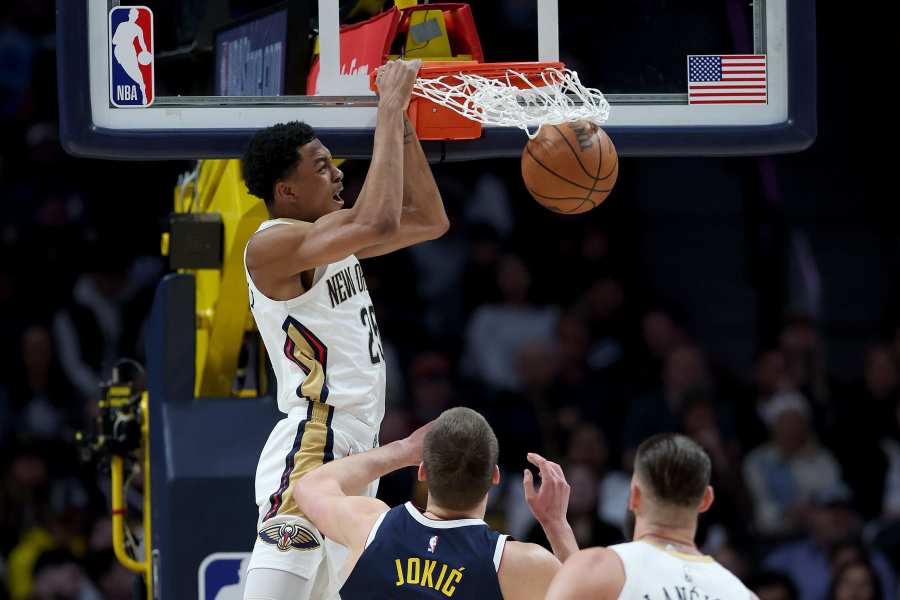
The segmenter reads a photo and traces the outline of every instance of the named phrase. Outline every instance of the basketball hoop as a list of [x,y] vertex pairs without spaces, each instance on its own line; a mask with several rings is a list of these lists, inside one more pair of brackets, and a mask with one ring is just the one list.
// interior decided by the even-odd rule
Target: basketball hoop
[[[486,63],[453,62],[437,62],[422,64],[410,104],[410,114],[421,139],[472,139],[480,137],[481,125],[521,128],[531,140],[536,137],[542,125],[553,125],[582,120],[601,125],[608,120],[610,105],[599,90],[583,86],[576,73],[557,62]],[[463,119],[449,118],[447,112],[436,107],[448,109]]]

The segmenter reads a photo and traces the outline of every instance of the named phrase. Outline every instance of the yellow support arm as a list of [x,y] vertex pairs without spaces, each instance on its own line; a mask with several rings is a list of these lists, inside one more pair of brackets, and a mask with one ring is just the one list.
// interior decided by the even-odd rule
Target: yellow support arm
[[132,571],[143,575],[147,593],[147,600],[152,599],[152,565],[151,496],[149,440],[149,427],[148,394],[144,392],[141,398],[142,469],[144,478],[143,501],[144,558],[141,562],[130,557],[125,547],[124,535],[126,524],[127,509],[125,500],[124,479],[124,459],[119,456],[113,456],[111,460],[113,550],[116,557],[121,564]]

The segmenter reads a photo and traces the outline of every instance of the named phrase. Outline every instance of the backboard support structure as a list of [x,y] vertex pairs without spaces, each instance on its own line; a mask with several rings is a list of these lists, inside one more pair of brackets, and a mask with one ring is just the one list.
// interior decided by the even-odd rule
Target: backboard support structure
[[[336,0],[308,0],[305,12],[318,15],[320,35],[320,95],[241,96],[185,95],[158,95],[151,108],[120,110],[108,103],[107,13],[113,3],[102,0],[57,0],[58,66],[61,140],[66,150],[75,155],[111,159],[155,160],[240,157],[253,131],[274,123],[297,119],[309,122],[336,157],[370,158],[377,102],[374,95],[363,93],[341,74],[337,31],[340,17]],[[753,7],[753,52],[768,55],[768,104],[749,107],[717,106],[701,108],[689,105],[686,93],[633,91],[606,93],[613,109],[606,128],[622,156],[688,156],[755,155],[797,152],[809,146],[816,137],[815,0],[754,0]],[[427,142],[424,149],[433,162],[519,156],[527,138],[518,129],[486,127],[480,140]],[[520,59],[568,60],[566,30],[568,5],[558,6],[556,0],[535,0],[537,53]],[[289,38],[286,51],[296,71],[298,51]],[[289,37],[302,31],[295,19],[288,22]],[[494,33],[478,23],[483,40]],[[306,0],[291,0],[284,4],[295,7]],[[586,84],[604,88],[603,83],[586,80]],[[711,45],[709,53],[728,53]],[[598,35],[603,35],[605,24],[597,23]],[[164,65],[157,65],[157,72],[164,74]]]

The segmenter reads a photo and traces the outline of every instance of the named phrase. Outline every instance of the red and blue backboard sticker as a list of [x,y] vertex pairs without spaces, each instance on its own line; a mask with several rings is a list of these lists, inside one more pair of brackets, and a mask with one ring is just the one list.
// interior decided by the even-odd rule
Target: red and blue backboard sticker
[[146,107],[152,104],[155,96],[154,79],[153,15],[150,8],[143,6],[119,6],[111,9],[109,13],[109,33],[110,103],[117,107]]

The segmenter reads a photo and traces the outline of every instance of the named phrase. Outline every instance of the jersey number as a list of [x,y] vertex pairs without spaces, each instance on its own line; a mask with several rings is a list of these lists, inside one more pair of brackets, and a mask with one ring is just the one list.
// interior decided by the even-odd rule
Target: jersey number
[[368,308],[363,307],[360,312],[361,321],[364,327],[368,327],[369,339],[369,353],[372,364],[379,364],[383,359],[384,355],[377,323],[375,318],[374,307],[370,305]]

